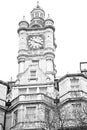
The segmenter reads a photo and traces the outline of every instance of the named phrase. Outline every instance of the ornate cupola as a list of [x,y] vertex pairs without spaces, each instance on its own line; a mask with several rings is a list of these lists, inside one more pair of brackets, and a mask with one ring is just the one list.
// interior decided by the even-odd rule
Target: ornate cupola
[[29,24],[26,20],[24,15],[23,18],[19,23],[19,28],[28,28],[29,26]]
[[40,27],[38,28],[44,27],[44,23],[45,13],[43,9],[39,6],[39,2],[37,2],[37,6],[31,11],[31,19],[30,28],[37,28]]
[[19,27],[17,31],[19,35],[20,31],[23,31],[29,28],[29,24],[26,20],[24,15],[22,19],[19,23]]
[[46,20],[45,21],[45,26],[53,26],[54,22],[52,18],[51,18],[49,14],[48,15],[48,16]]

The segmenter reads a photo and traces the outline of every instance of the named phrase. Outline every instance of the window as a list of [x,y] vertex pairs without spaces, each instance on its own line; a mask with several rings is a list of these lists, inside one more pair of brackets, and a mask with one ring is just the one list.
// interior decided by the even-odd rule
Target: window
[[34,14],[31,15],[33,19],[34,15]]
[[40,89],[40,93],[42,93],[46,94],[47,92],[47,87],[40,87],[42,88],[38,88]]
[[81,103],[75,103],[71,105],[74,107],[81,107]]
[[36,80],[36,70],[31,70],[30,73],[30,80]]
[[79,85],[71,85],[71,88],[79,88]]
[[39,60],[32,60],[32,64],[38,66],[39,66]]
[[31,77],[35,77],[36,75],[36,71],[32,70],[34,71],[30,71],[31,75]]
[[47,108],[45,108],[45,121],[48,122],[49,122],[50,116],[50,110]]
[[40,15],[40,17],[42,17],[43,19],[44,16],[42,12]]
[[39,17],[39,13],[35,13],[35,16],[38,17]]
[[27,89],[25,88],[20,88],[19,91],[19,96],[21,94],[25,94]]
[[79,79],[75,77],[74,77],[70,79],[71,83],[78,83],[79,81]]
[[36,117],[36,107],[26,107],[26,117],[27,121],[34,121]]
[[32,60],[32,63],[37,63],[38,65],[39,60]]
[[13,122],[15,126],[18,122],[18,111],[17,109],[14,113],[14,119]]
[[82,107],[81,103],[73,103],[72,105],[75,110],[79,110],[80,111]]
[[77,90],[79,87],[79,79],[80,78],[74,77],[70,79],[71,84],[71,88],[74,89],[76,88]]
[[32,94],[37,92],[37,88],[29,88],[29,93]]
[[81,72],[85,72],[86,74],[87,70],[87,62],[80,62],[80,68]]
[[77,98],[75,97],[80,97],[81,95],[79,91],[72,91],[71,93],[71,97]]

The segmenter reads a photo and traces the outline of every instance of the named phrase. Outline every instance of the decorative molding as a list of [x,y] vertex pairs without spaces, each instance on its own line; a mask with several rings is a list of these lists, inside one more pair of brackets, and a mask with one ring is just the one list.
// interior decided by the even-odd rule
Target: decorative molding
[[[33,94],[21,94],[11,101],[11,105],[8,109],[7,111],[10,111],[19,105],[23,104],[21,105],[26,104],[37,104],[35,105],[43,103],[49,106],[51,105],[52,107],[52,101],[54,104],[54,99],[51,97],[50,97],[47,95],[43,93],[37,93]],[[27,99],[27,101],[25,97],[25,101],[23,97],[30,96],[32,96],[35,95],[39,97],[40,99],[37,98],[36,100],[35,98],[31,100],[29,99]],[[21,99],[18,98],[22,97],[21,98]],[[41,94],[41,98],[40,96]],[[44,97],[43,98],[43,96],[44,96]],[[23,99],[22,100],[22,98],[23,98]]]
[[74,74],[67,74],[59,79],[58,80],[59,83],[65,79],[67,78],[78,77],[82,77],[86,79],[87,79],[87,76],[83,75],[85,74],[80,73],[76,73]]
[[50,83],[46,82],[48,83],[38,83],[26,84],[15,84],[14,87],[27,86],[41,86],[48,85],[49,86],[50,85],[54,85],[54,82],[48,82]]
[[20,27],[17,31],[19,35],[20,31],[24,30],[25,31],[33,31],[44,30],[48,28],[53,29],[51,30],[55,31],[55,27],[50,25],[48,26],[46,26],[42,28],[30,28]]

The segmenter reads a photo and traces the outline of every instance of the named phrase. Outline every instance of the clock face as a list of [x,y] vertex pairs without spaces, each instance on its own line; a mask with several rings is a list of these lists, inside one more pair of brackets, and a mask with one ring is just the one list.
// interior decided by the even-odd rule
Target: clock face
[[36,36],[29,36],[28,39],[28,45],[30,49],[42,49],[43,47],[43,43],[44,41],[42,36],[38,36],[34,35]]

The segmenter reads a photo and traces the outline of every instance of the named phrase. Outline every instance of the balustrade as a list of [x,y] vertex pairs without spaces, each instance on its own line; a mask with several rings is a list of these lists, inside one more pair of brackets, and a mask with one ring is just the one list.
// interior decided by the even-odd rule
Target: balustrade
[[65,101],[63,100],[71,99],[76,98],[74,99],[79,98],[87,98],[87,93],[81,90],[77,90],[79,91],[70,91],[60,97],[60,102]]
[[12,106],[17,103],[20,102],[29,101],[27,102],[31,101],[29,102],[34,101],[43,101],[49,103],[53,103],[53,99],[44,94],[40,93],[35,93],[37,94],[24,94],[20,95],[13,100],[12,100],[11,104]]

